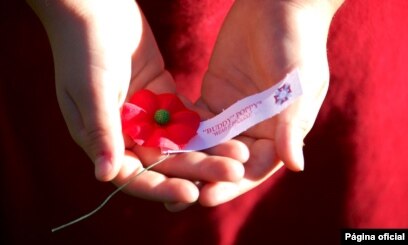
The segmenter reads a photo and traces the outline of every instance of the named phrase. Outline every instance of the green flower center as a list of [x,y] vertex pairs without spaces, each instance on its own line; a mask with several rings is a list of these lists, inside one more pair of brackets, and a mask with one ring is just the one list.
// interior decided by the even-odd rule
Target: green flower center
[[163,125],[167,124],[170,120],[170,114],[167,110],[161,109],[160,109],[156,111],[154,115],[154,119],[158,124]]

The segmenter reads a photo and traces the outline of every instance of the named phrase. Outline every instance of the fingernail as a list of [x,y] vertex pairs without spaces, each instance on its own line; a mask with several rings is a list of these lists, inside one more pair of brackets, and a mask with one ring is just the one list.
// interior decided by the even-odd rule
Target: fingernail
[[292,132],[291,142],[292,142],[291,148],[292,150],[292,155],[294,163],[297,167],[299,171],[303,171],[304,169],[304,161],[303,148],[304,144],[303,139],[301,132],[301,131],[294,130],[294,132]]
[[178,212],[184,210],[189,207],[193,205],[195,203],[184,203],[178,202],[180,203],[164,203],[165,208],[169,211],[172,212]]
[[294,151],[293,153],[294,161],[298,167],[299,171],[304,171],[304,160],[303,149],[302,147],[303,143],[302,141],[302,145],[298,145],[294,147],[293,146]]
[[95,162],[95,174],[96,178],[102,181],[107,181],[109,180],[108,177],[112,169],[113,168],[112,163],[107,157],[103,156],[96,158]]

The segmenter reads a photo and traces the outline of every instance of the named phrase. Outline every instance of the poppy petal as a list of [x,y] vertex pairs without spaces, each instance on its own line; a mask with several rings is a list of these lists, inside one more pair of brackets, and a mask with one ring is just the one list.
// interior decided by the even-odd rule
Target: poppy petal
[[161,94],[157,96],[158,100],[158,102],[160,109],[164,109],[170,112],[170,114],[177,113],[175,112],[181,111],[186,109],[186,108],[179,98],[176,95],[168,93],[164,93],[166,94]]
[[144,144],[144,146],[153,147],[160,147],[161,149],[165,149],[176,150],[180,149],[180,146],[169,139],[168,135],[165,129],[161,128],[156,128],[149,138]]
[[173,114],[171,118],[171,124],[183,124],[188,127],[190,127],[194,129],[197,129],[199,126],[201,120],[199,116],[196,112],[188,110],[184,110]]
[[151,137],[155,130],[155,127],[149,123],[145,122],[134,124],[131,127],[127,127],[123,129],[123,133],[129,136],[139,145],[144,145],[146,141],[148,141],[150,137]]
[[[140,90],[133,95],[129,102],[124,104],[121,115],[122,119],[122,127],[123,133],[131,137],[138,145],[153,147],[159,147],[162,149],[169,149],[174,150],[181,149],[195,135],[200,123],[200,119],[197,113],[186,108],[179,98],[173,94],[166,94],[156,95],[147,90]],[[160,109],[166,110],[170,114],[169,121],[164,124],[157,123],[154,118],[155,112]]]
[[145,110],[137,105],[135,104],[128,103],[124,103],[124,104],[122,107],[121,116],[122,122],[126,122],[130,121],[136,117],[140,116],[142,114],[140,113],[145,113]]
[[166,130],[170,139],[181,147],[186,144],[187,144],[190,139],[196,134],[200,121],[199,116],[195,112],[191,111],[181,111],[183,112],[176,113],[172,120],[171,124],[166,127]]
[[144,110],[146,114],[150,115],[148,116],[154,115],[155,111],[159,109],[158,106],[159,106],[158,101],[157,95],[156,95],[150,91],[145,89],[143,89],[138,91],[130,98],[129,102],[138,106]]
[[177,144],[181,147],[188,143],[191,138],[196,135],[196,129],[194,129],[190,127],[186,127],[185,125],[181,124],[175,124],[173,125],[172,125],[167,128],[168,132],[169,139],[176,143]]
[[[146,114],[144,110],[137,106],[129,103],[125,103],[122,108],[121,114],[122,124],[122,131],[125,132],[130,128],[134,127],[138,127],[140,123],[149,123],[149,119]],[[133,138],[135,137],[134,135]]]

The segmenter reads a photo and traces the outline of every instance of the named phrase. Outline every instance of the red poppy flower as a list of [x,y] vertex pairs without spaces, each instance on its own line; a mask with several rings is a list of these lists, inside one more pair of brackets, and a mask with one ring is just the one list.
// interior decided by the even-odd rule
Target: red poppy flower
[[140,90],[133,95],[128,103],[125,103],[122,109],[122,127],[123,133],[131,137],[139,145],[151,147],[159,147],[163,149],[180,150],[195,135],[200,123],[200,118],[197,113],[186,108],[176,95],[168,93],[157,95],[148,90]]

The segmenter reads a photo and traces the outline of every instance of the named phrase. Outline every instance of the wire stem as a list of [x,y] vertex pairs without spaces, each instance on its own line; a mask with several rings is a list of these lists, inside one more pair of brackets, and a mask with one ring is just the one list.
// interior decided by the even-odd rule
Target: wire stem
[[127,182],[120,186],[109,195],[100,205],[90,212],[78,218],[67,223],[52,229],[51,232],[55,232],[77,223],[88,218],[97,212],[107,204],[111,198],[135,180],[135,178],[139,176],[145,172],[151,169],[164,161],[168,158],[170,154],[168,152],[164,157],[158,160],[158,161],[147,167],[129,179]]

